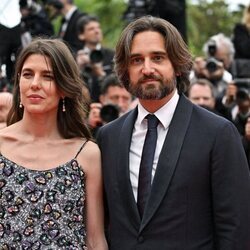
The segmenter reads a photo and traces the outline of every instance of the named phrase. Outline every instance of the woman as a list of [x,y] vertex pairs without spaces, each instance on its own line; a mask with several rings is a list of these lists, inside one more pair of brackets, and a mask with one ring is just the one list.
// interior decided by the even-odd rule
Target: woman
[[100,164],[100,153],[96,144],[91,141],[91,137],[85,119],[87,110],[83,90],[84,85],[81,80],[77,66],[71,52],[61,40],[37,39],[20,52],[16,65],[14,79],[13,104],[8,117],[8,126],[0,131],[0,219],[0,246],[4,249],[96,249],[107,250],[103,227],[102,180]]

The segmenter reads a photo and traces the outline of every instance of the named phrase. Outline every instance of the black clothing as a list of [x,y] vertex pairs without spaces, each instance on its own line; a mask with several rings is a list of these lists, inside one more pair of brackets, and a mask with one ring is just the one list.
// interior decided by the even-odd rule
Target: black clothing
[[15,57],[19,48],[21,48],[21,30],[20,25],[14,26],[16,27],[10,28],[6,27],[0,24],[0,65],[5,64],[6,64],[6,74],[9,82],[10,81],[11,81],[13,70],[14,65]]
[[233,31],[233,41],[232,39],[235,49],[235,58],[246,58],[250,59],[250,32],[246,27],[245,25],[241,24],[236,24]]
[[[82,72],[82,74],[83,78],[86,83],[87,86],[90,93],[91,99],[94,102],[99,102],[99,98],[101,90],[101,85],[102,79],[98,78],[97,76],[93,74],[91,67],[87,66]],[[106,75],[109,75],[113,70],[113,63],[114,51],[111,49],[102,47],[101,50],[100,50],[103,56],[102,65],[103,63],[103,70],[105,71]]]
[[[61,29],[62,27],[60,29],[59,34],[63,40],[67,43],[72,51],[75,52],[83,47],[83,42],[78,39],[77,22],[79,19],[81,17],[87,14],[82,12],[78,9],[76,9],[71,16],[69,21],[67,21],[68,23],[66,30],[64,31],[62,35]],[[65,21],[65,19],[61,20],[64,21]],[[62,24],[63,26],[63,23]]]
[[45,36],[50,37],[54,35],[54,30],[53,26],[49,20],[49,19],[46,14],[43,10],[36,13],[32,13],[32,12],[27,16],[22,17],[21,22],[22,32],[26,32],[26,31],[30,32],[30,33],[32,37],[39,36]]

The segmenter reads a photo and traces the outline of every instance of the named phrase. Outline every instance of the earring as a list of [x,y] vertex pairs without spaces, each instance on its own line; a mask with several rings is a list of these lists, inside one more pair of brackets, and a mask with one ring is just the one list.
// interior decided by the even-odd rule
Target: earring
[[65,98],[63,98],[62,101],[62,112],[66,112],[65,103]]
[[24,107],[23,106],[21,102],[20,101],[19,106],[20,109]]

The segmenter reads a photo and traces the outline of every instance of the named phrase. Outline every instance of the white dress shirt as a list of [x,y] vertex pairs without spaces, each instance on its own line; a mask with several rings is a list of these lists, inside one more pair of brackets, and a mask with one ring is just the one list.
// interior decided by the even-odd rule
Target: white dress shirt
[[19,0],[0,0],[0,24],[8,28],[13,28],[19,24],[21,20],[21,14],[19,4]]
[[[148,111],[144,109],[142,105],[138,102],[138,116],[135,123],[130,147],[129,159],[130,175],[130,179],[135,199],[137,201],[138,180],[140,164],[143,146],[147,130],[147,122],[145,118],[149,113]],[[179,96],[176,90],[172,98],[162,107],[153,114],[160,120],[157,130],[158,137],[157,138],[157,143],[154,158],[152,172],[152,180],[153,180],[155,173],[160,153],[166,136],[169,128],[169,126],[176,108],[179,98]]]

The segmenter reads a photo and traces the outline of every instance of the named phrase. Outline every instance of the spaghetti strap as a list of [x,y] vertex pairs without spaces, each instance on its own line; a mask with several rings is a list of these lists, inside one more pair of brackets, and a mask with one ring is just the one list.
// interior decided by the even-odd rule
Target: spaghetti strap
[[75,156],[74,159],[76,159],[79,154],[84,147],[88,141],[87,139],[82,145]]

